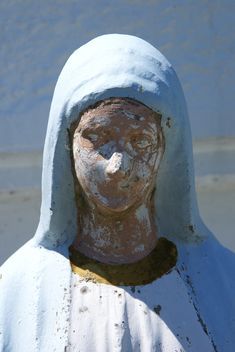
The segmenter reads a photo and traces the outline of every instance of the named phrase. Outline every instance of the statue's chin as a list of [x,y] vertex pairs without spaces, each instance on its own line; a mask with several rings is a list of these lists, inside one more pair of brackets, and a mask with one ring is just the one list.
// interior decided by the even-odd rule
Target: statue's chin
[[96,199],[94,203],[96,203],[96,204],[99,209],[111,214],[111,213],[115,213],[115,214],[119,213],[123,213],[129,210],[129,209],[137,207],[139,204],[139,200],[131,198],[131,199],[125,197],[119,198],[121,197],[109,198],[106,197],[104,201],[99,200],[101,199]]

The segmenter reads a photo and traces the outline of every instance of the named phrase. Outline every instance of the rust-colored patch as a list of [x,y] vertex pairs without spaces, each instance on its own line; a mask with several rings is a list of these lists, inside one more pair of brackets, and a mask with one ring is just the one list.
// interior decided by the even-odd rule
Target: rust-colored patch
[[100,283],[127,286],[134,286],[148,284],[167,273],[174,267],[177,261],[177,249],[174,243],[162,237],[158,240],[157,245],[153,251],[146,257],[134,263],[128,264],[120,264],[116,265],[103,263],[87,257],[80,253],[72,246],[70,246],[70,259],[73,272],[83,277],[85,281],[92,281],[96,283]]

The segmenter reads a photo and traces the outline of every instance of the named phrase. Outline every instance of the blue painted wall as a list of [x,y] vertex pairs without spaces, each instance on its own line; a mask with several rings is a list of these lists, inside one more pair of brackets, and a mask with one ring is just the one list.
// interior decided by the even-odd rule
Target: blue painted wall
[[235,100],[234,96],[235,68],[235,1],[231,0],[177,0],[141,0],[98,1],[92,0],[41,0],[9,0],[0,2],[0,20],[1,24],[0,39],[0,94],[1,98],[0,111],[0,151],[40,150],[43,145],[49,109],[54,87],[59,73],[69,55],[78,47],[94,37],[106,33],[125,33],[140,36],[159,48],[175,67],[184,89],[188,106],[194,138],[199,139],[210,137],[235,135]]

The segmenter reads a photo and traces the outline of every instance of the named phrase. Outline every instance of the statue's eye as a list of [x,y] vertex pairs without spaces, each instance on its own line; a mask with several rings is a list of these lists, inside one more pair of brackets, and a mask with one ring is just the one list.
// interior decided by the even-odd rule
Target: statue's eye
[[97,142],[98,138],[98,135],[94,133],[88,133],[84,138],[88,139],[91,143],[93,143]]
[[95,144],[98,140],[99,136],[98,138],[98,133],[95,133],[97,132],[92,130],[86,129],[81,132],[81,137],[92,144]]
[[131,141],[132,146],[136,148],[143,149],[145,149],[151,146],[152,144],[152,143],[151,139],[145,136],[140,136],[136,137],[133,137]]
[[101,155],[107,155],[109,154],[110,144],[112,141],[112,139],[109,131],[102,129],[95,129],[97,130],[91,129],[86,129],[82,131],[81,135],[84,140],[85,146],[87,148],[91,148],[98,151]]

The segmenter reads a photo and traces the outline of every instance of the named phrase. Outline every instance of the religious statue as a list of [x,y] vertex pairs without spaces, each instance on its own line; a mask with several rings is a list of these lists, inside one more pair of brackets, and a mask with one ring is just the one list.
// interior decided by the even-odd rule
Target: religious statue
[[50,351],[111,352],[164,352],[202,351],[233,352],[235,343],[235,258],[233,253],[221,246],[203,223],[199,215],[195,193],[190,129],[184,96],[178,79],[171,65],[159,51],[143,40],[132,36],[115,34],[98,37],[75,51],[64,66],[57,83],[51,107],[43,156],[42,197],[40,220],[35,236],[12,256],[0,269],[0,350],[6,352]]

